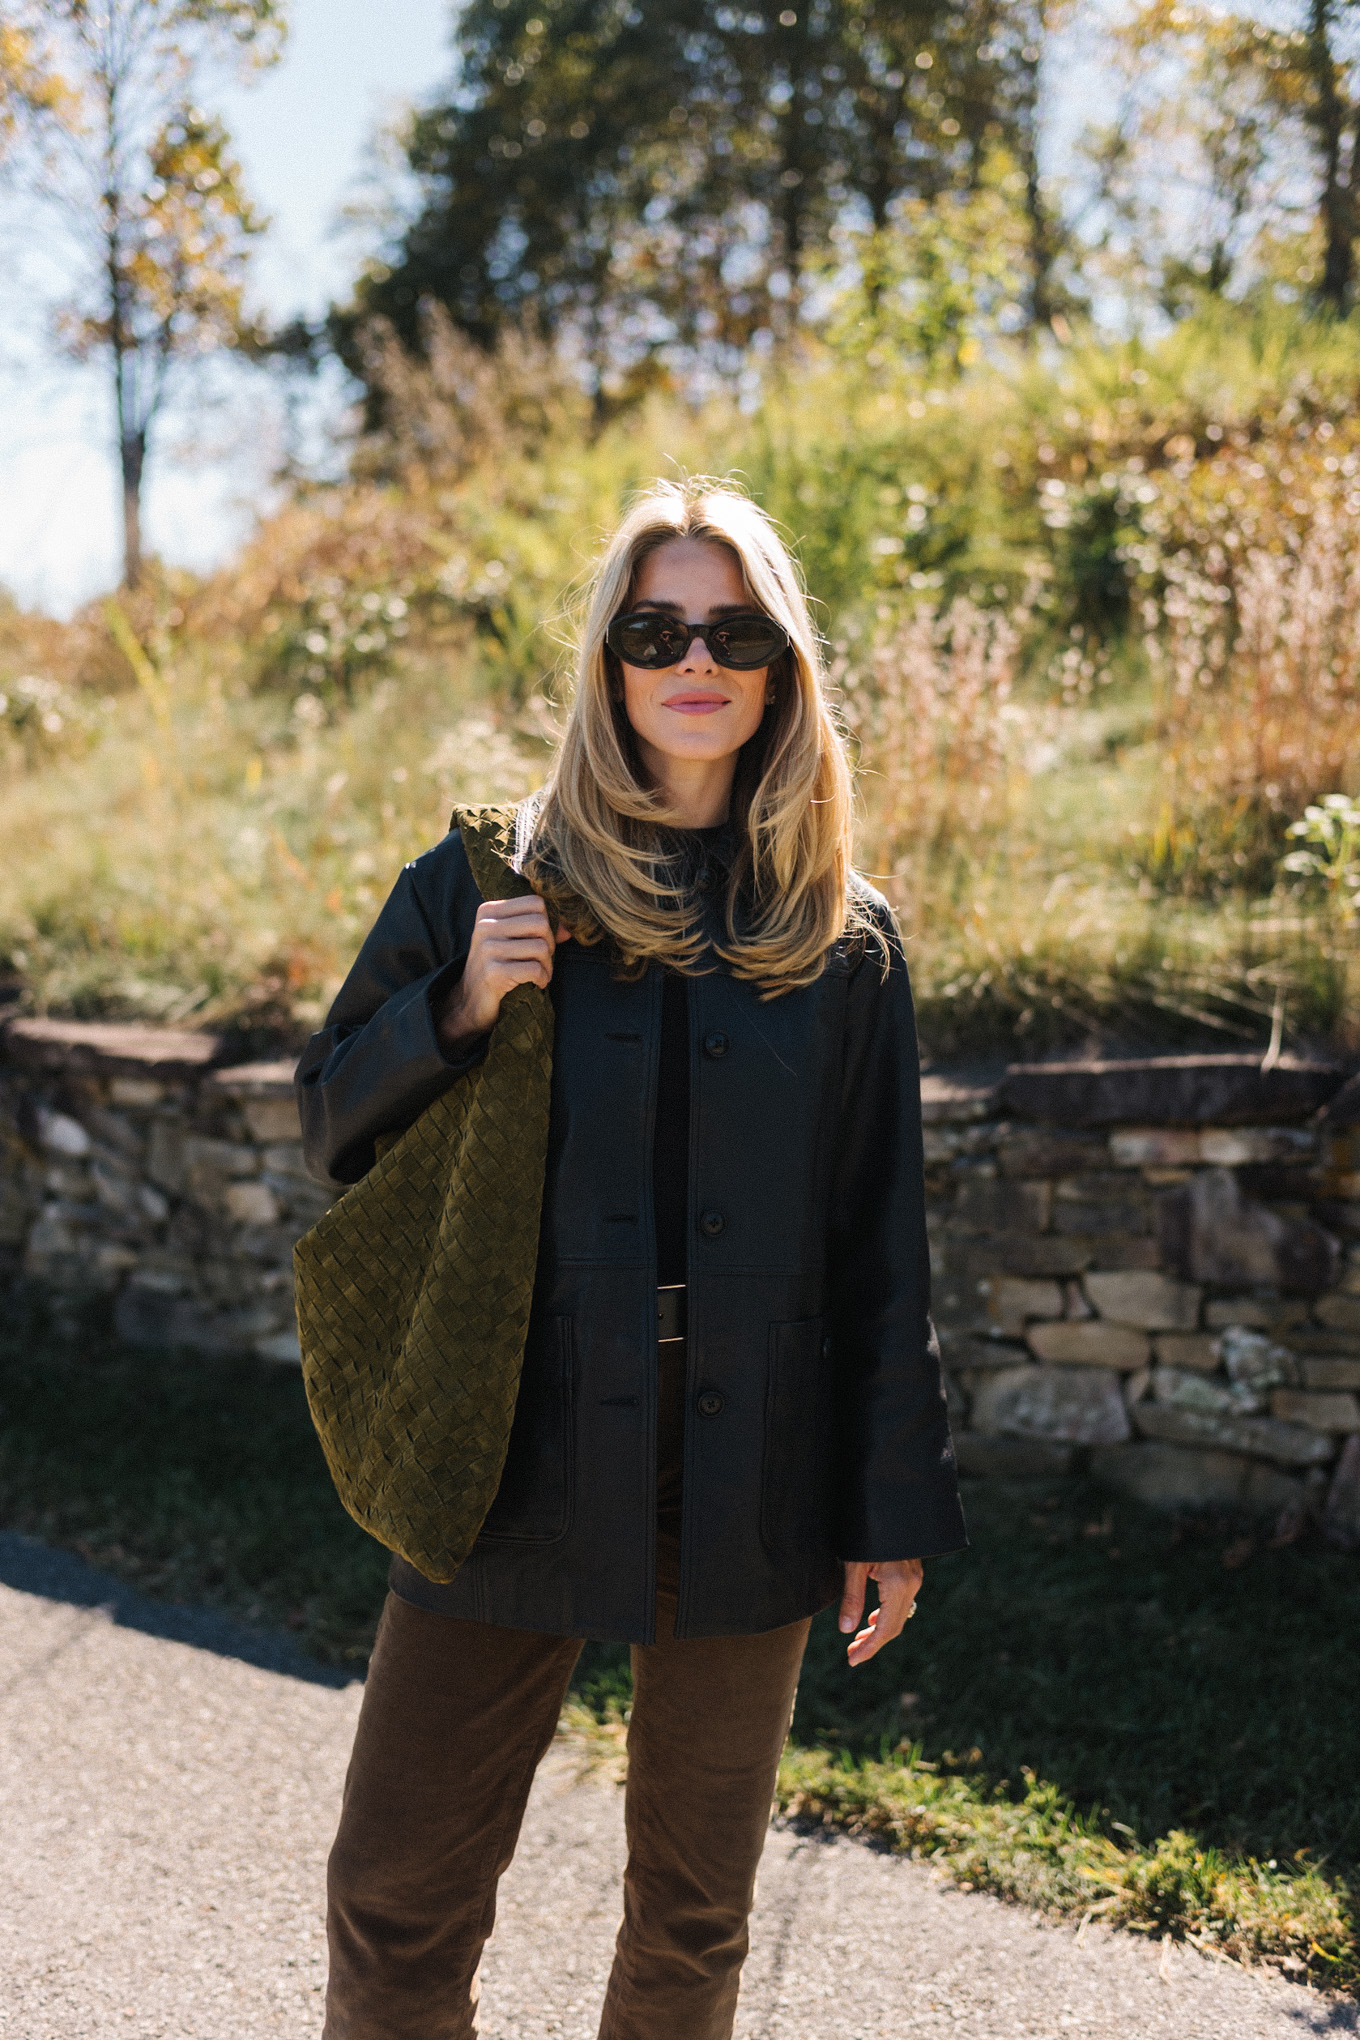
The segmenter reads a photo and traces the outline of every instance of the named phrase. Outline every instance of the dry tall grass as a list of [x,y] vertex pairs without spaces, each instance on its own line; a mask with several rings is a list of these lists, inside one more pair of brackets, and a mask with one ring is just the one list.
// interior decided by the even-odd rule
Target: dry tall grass
[[[860,860],[895,901],[909,938],[926,1039],[932,1050],[1028,1050],[1093,1031],[1140,1039],[1217,1034],[1263,1043],[1283,996],[1291,1038],[1348,1039],[1360,1013],[1355,946],[1315,887],[1280,869],[1290,824],[1316,797],[1358,785],[1360,637],[1347,523],[1360,508],[1360,435],[1347,409],[1360,367],[1337,336],[1296,334],[1282,353],[1241,355],[1179,329],[1163,355],[1090,349],[1054,373],[1021,362],[930,390],[816,358],[775,376],[757,413],[659,392],[624,417],[600,421],[559,366],[517,337],[489,362],[436,320],[422,365],[373,336],[383,429],[356,435],[349,480],[295,495],[218,575],[154,577],[116,630],[100,604],[66,627],[0,610],[0,974],[30,1007],[58,1011],[162,1014],[296,1037],[323,1006],[400,862],[440,834],[452,798],[513,796],[541,776],[564,597],[632,490],[669,466],[740,472],[791,532],[841,656],[835,677],[861,768]],[[1084,607],[1123,574],[1156,609],[1145,646],[1099,635]]]
[[[1083,1034],[1136,1042],[1188,1036],[1246,1043],[1264,1037],[1281,1006],[1295,1027],[1352,1039],[1360,989],[1360,963],[1340,918],[1282,890],[1271,862],[1264,888],[1228,902],[1193,885],[1180,892],[1129,876],[1158,805],[1165,807],[1169,742],[1130,741],[1116,728],[1120,696],[1094,707],[1067,686],[1068,663],[1055,661],[1046,688],[1025,672],[1029,612],[997,613],[959,599],[942,609],[927,603],[887,624],[861,659],[843,655],[836,667],[846,722],[857,748],[861,799],[860,862],[893,901],[907,936],[929,1046],[1027,1052]],[[1209,818],[1227,812],[1218,788],[1198,790]],[[1230,711],[1237,699],[1229,676],[1223,691]]]
[[355,704],[329,708],[309,689],[294,698],[226,691],[212,672],[158,669],[159,700],[140,690],[114,699],[99,743],[33,771],[10,765],[0,800],[0,962],[32,1008],[88,1016],[139,1017],[238,1030],[249,1042],[299,1041],[317,1022],[403,862],[439,839],[455,800],[519,796],[538,782],[545,753],[542,743],[480,698],[465,668],[434,666],[376,683]]
[[845,720],[857,747],[863,809],[862,856],[899,891],[919,891],[923,874],[944,854],[1009,825],[1024,774],[1025,748],[1034,741],[1041,713],[1016,701],[1027,615],[984,610],[964,598],[941,610],[926,601],[902,616],[874,641],[863,664],[842,655],[831,675],[841,686]]
[[1166,869],[1220,884],[1244,873],[1251,882],[1267,881],[1283,852],[1285,829],[1319,796],[1360,791],[1360,557],[1354,549],[1354,516],[1336,500],[1321,502],[1291,544],[1253,545],[1244,552],[1217,551],[1205,565],[1179,557],[1166,561],[1160,630],[1148,636],[1148,652],[1159,678],[1158,731],[1165,748],[1166,789],[1153,856]]

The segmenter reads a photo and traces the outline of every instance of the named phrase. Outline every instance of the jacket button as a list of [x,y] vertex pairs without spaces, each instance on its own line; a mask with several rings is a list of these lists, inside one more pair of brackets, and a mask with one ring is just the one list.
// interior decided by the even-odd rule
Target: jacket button
[[729,1045],[728,1037],[723,1032],[711,1032],[704,1037],[702,1046],[704,1054],[711,1059],[721,1059],[727,1052]]
[[709,1211],[702,1214],[700,1222],[701,1228],[705,1235],[711,1238],[715,1238],[723,1232],[725,1224],[724,1215],[715,1211]]
[[725,1397],[719,1392],[711,1390],[701,1393],[697,1399],[697,1408],[700,1415],[706,1417],[713,1417],[721,1413],[725,1405]]

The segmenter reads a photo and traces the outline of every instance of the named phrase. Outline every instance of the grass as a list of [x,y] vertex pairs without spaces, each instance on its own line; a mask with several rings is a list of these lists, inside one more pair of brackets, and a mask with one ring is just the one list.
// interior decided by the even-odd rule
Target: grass
[[[439,838],[457,799],[518,796],[537,781],[530,739],[515,741],[461,666],[416,668],[400,688],[378,681],[345,714],[329,717],[314,695],[316,721],[270,694],[228,694],[203,673],[180,674],[160,714],[140,696],[119,697],[102,740],[7,785],[0,824],[0,923],[8,933],[10,963],[40,1008],[81,1015],[136,1015],[294,1038],[312,1031],[404,861]],[[47,848],[40,860],[25,851],[39,837]]]
[[[235,1031],[243,1047],[299,1044],[318,1023],[401,864],[440,837],[455,800],[515,797],[540,781],[547,756],[536,710],[514,711],[488,693],[466,652],[417,664],[332,708],[303,693],[304,715],[273,693],[230,693],[201,670],[181,671],[159,714],[142,694],[118,696],[97,741],[8,780],[0,807],[0,969],[30,1008],[87,1017],[143,1017]],[[1287,897],[1170,898],[1138,869],[1136,852],[1160,770],[1143,697],[1133,681],[1105,689],[1099,706],[1006,702],[1005,754],[991,761],[997,811],[962,830],[942,814],[936,842],[913,848],[916,797],[883,815],[884,761],[866,742],[861,860],[898,905],[908,937],[924,1039],[931,1054],[1031,1051],[1100,1033],[1134,1041],[1265,1044],[1278,994],[1285,996],[1289,1040],[1338,1041],[1354,1011],[1355,948],[1321,909]],[[941,783],[946,803],[964,769]]]
[[809,1665],[779,1786],[787,1810],[941,1860],[958,1881],[1074,1917],[1093,1911],[1121,1925],[1184,1937],[1244,1960],[1269,1959],[1351,1991],[1360,1980],[1353,1893],[1360,1854],[1360,1781],[1348,1752],[1360,1731],[1352,1658],[1360,1585],[1353,1560],[1321,1549],[1252,1547],[1234,1524],[1168,1521],[1074,1485],[984,1486],[969,1492],[973,1552],[932,1567],[920,1627],[850,1705],[828,1635]]
[[1082,1041],[1265,1047],[1278,1012],[1287,1045],[1352,1050],[1360,1040],[1360,958],[1352,927],[1278,867],[1306,801],[1360,786],[1360,637],[1350,538],[1360,501],[1360,325],[1237,306],[1188,320],[1155,346],[1082,344],[1044,359],[999,349],[972,373],[937,384],[814,345],[771,372],[758,407],[658,393],[597,431],[570,381],[529,355],[473,377],[408,366],[386,435],[357,447],[350,476],[332,488],[298,489],[216,576],[153,575],[145,591],[61,625],[0,602],[0,994],[33,1011],[157,1019],[226,1029],[261,1050],[304,1038],[324,1010],[401,863],[441,834],[453,800],[515,797],[542,779],[564,603],[632,489],[675,468],[739,473],[797,542],[862,768],[859,855],[903,915],[929,1053],[1029,1053]]
[[43,1349],[16,1324],[0,1340],[0,1523],[75,1551],[151,1596],[228,1610],[254,1622],[293,1629],[304,1646],[328,1664],[365,1664],[385,1589],[387,1555],[345,1516],[329,1483],[296,1373],[251,1361],[229,1362],[146,1354],[105,1344],[93,1333],[75,1344]]
[[[1089,1913],[1353,1990],[1360,1984],[1360,1947],[1351,1895],[1360,1863],[1360,1694],[1354,1676],[1360,1573],[1353,1559],[1306,1543],[1278,1550],[1250,1544],[1229,1521],[1169,1522],[1072,1484],[971,1487],[971,1551],[931,1565],[919,1620],[866,1668],[850,1674],[830,1614],[815,1622],[779,1792],[788,1811],[934,1858],[958,1880],[1075,1919]],[[288,1625],[319,1658],[358,1666],[365,1660],[384,1589],[387,1556],[347,1519],[332,1494],[295,1373],[144,1353],[87,1340],[54,1348],[15,1325],[0,1343],[0,1523],[74,1549],[153,1595],[226,1608],[257,1622]],[[581,1657],[569,1721],[610,1755],[631,1697],[627,1648],[590,1644]]]
[[942,1864],[962,1890],[987,1890],[1055,1915],[1108,1923],[1179,1940],[1251,1965],[1264,1962],[1346,1992],[1360,1980],[1353,1915],[1346,1887],[1300,1859],[1286,1868],[1202,1846],[1194,1834],[1176,1829],[1146,1845],[1107,1834],[1099,1811],[1082,1817],[1056,1787],[1025,1771],[1017,1788],[988,1791],[970,1776],[956,1776],[910,1754],[897,1763],[839,1764],[822,1753],[790,1749],[780,1765],[779,1804],[794,1817],[885,1841],[892,1847]]

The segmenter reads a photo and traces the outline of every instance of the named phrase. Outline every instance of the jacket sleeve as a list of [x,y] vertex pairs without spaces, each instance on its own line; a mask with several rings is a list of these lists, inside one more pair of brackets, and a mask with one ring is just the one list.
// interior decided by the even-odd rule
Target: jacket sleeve
[[874,894],[872,911],[888,945],[888,969],[876,944],[869,942],[849,981],[840,1138],[834,1180],[829,1249],[830,1335],[842,1425],[838,1549],[841,1559],[874,1561],[929,1556],[963,1548],[966,1539],[930,1304],[930,1272],[925,1220],[919,1057],[909,977],[898,931],[886,902]]
[[438,1043],[436,1016],[463,969],[480,898],[458,832],[403,869],[332,1007],[324,1028],[313,1036],[302,1054],[295,1077],[307,1167],[312,1175],[333,1186],[355,1182],[373,1166],[377,1136],[407,1128],[431,1102],[483,1057],[484,1040],[460,1058],[449,1058]]

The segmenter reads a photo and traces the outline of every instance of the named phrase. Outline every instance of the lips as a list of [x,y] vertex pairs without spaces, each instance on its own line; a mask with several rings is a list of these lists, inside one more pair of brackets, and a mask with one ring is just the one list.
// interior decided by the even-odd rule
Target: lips
[[722,693],[700,690],[691,690],[668,698],[663,704],[665,708],[687,714],[705,714],[714,712],[729,705],[729,697]]

